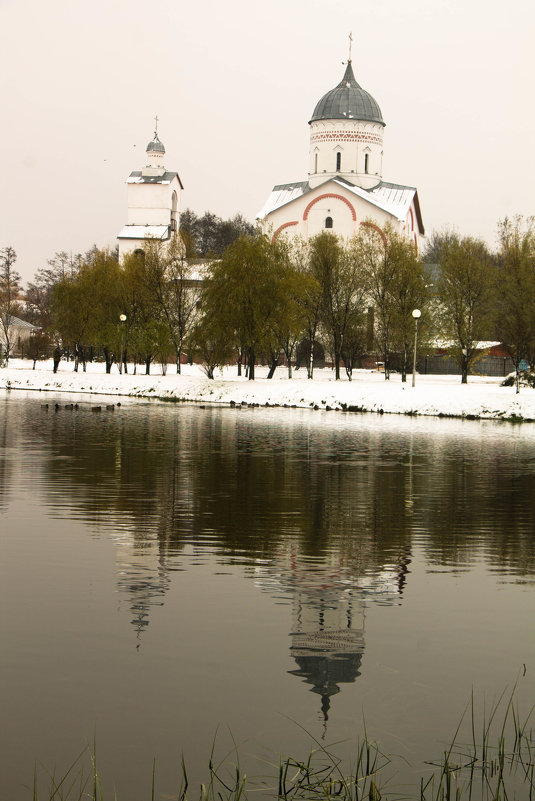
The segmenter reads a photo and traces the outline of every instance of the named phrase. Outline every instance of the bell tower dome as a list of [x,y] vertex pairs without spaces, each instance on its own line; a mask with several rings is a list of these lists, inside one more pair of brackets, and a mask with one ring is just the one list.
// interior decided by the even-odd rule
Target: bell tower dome
[[343,78],[338,85],[324,95],[317,104],[310,120],[309,185],[314,188],[330,178],[340,177],[357,186],[367,189],[377,186],[382,179],[383,132],[385,126],[379,106],[373,97],[358,84],[354,76],[351,60],[348,60]]
[[143,175],[163,175],[165,171],[163,160],[165,153],[165,148],[158,136],[158,117],[156,117],[154,137],[148,144],[146,150],[146,154],[147,158],[146,165],[142,172]]

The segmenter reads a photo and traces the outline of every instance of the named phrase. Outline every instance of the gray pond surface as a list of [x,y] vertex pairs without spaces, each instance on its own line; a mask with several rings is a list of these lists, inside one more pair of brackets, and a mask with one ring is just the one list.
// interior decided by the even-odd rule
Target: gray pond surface
[[[207,781],[211,747],[230,769],[235,762],[234,741],[242,768],[269,796],[281,755],[305,758],[318,741],[350,765],[363,729],[392,757],[392,787],[414,798],[411,787],[450,742],[473,690],[477,708],[488,708],[517,681],[516,701],[522,713],[535,701],[535,426],[272,409],[222,409],[125,401],[113,411],[105,410],[106,399],[9,392],[0,394],[0,800],[31,799],[34,765],[59,776],[95,738],[100,775],[110,798],[115,787],[119,801],[150,799],[152,764],[156,757],[156,799],[177,798],[182,753],[188,767],[193,799],[201,781]],[[79,409],[63,408],[78,399]]]

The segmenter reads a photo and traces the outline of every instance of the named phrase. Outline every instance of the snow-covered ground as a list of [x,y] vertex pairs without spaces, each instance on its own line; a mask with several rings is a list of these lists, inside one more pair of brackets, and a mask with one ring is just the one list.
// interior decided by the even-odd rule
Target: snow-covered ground
[[305,370],[294,371],[294,377],[288,380],[285,367],[278,368],[273,379],[267,380],[267,369],[258,368],[255,382],[236,375],[236,367],[228,367],[213,380],[209,380],[199,366],[183,366],[183,374],[177,375],[171,365],[166,376],[161,375],[160,367],[153,366],[151,375],[145,376],[138,366],[138,374],[121,375],[115,365],[108,376],[102,363],[87,364],[87,372],[74,372],[72,363],[62,361],[57,373],[53,374],[51,362],[40,363],[34,372],[31,361],[11,360],[8,368],[0,368],[0,389],[42,390],[52,393],[79,393],[173,399],[202,403],[227,404],[252,404],[276,406],[329,408],[335,410],[350,409],[380,413],[503,419],[521,419],[535,421],[535,390],[523,387],[518,395],[513,387],[501,387],[501,378],[470,376],[468,385],[461,385],[460,376],[416,376],[416,387],[411,386],[411,375],[404,385],[399,374],[393,374],[388,382],[382,373],[368,370],[355,371],[351,383],[345,376],[337,382],[331,369],[316,370],[312,381],[307,379]]

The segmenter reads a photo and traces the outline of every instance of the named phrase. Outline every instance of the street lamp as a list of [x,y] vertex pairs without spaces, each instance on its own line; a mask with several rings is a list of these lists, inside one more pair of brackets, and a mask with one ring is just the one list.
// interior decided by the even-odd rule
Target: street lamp
[[120,356],[119,371],[121,375],[122,373],[124,359],[125,341],[125,328],[124,324],[127,320],[127,316],[123,313],[119,314],[119,319],[121,324],[121,349]]
[[413,368],[412,383],[412,387],[415,387],[416,364],[417,344],[418,321],[421,316],[421,312],[419,309],[415,309],[412,311],[412,315],[415,321],[415,336],[414,345]]

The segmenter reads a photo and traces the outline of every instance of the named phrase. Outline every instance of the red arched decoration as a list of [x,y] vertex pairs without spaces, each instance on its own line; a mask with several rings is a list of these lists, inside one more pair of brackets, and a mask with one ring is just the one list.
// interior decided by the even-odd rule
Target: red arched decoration
[[385,247],[387,246],[387,240],[386,236],[381,228],[375,224],[368,221],[364,221],[359,224],[362,226],[366,226],[372,228],[377,232],[379,233],[383,240]]
[[310,202],[305,209],[303,216],[304,221],[308,219],[308,215],[311,208],[314,204],[323,199],[327,198],[331,198],[340,200],[346,204],[351,212],[353,221],[356,221],[357,218],[355,210],[353,206],[348,199],[338,194],[332,193],[326,193],[317,197]]
[[292,222],[287,222],[278,227],[273,234],[272,239],[273,242],[275,239],[282,230],[288,227],[290,227],[298,224],[298,221],[290,221]]

